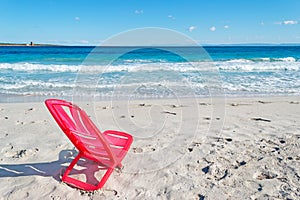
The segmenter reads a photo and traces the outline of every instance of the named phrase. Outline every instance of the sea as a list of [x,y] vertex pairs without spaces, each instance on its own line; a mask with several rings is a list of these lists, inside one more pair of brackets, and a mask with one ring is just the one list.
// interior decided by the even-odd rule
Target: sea
[[112,98],[124,99],[133,98],[166,98],[223,96],[229,97],[266,96],[293,96],[300,95],[300,46],[238,46],[168,47],[126,47],[62,46],[0,46],[0,102],[39,101],[43,99],[55,97],[67,98],[78,97],[92,97],[99,100],[106,100]]

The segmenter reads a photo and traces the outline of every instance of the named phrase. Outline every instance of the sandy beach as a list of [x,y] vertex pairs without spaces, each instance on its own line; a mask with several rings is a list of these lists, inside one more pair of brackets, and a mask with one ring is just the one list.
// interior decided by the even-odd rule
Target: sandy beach
[[[77,152],[67,138],[54,121],[43,103],[14,103],[0,104],[0,136],[1,140],[0,171],[0,199],[152,199],[288,199],[300,199],[300,97],[254,97],[252,98],[228,98],[220,108],[224,108],[224,116],[211,113],[215,106],[210,99],[184,99],[179,102],[174,100],[137,100],[130,103],[121,101],[113,102],[79,103],[93,118],[100,130],[113,129],[126,131],[134,135],[134,141],[123,163],[124,167],[121,171],[115,170],[102,189],[94,192],[86,192],[71,187],[61,182],[60,177],[64,170]],[[192,106],[191,101],[196,101],[198,108]],[[195,109],[200,111],[198,115],[192,114]]]
[[[0,200],[213,200],[300,200],[300,0],[278,1],[265,1],[254,0],[248,1],[113,1],[28,1],[1,1],[0,72]],[[59,107],[57,101],[46,101],[55,98],[68,101],[79,106],[88,115],[67,103]]]

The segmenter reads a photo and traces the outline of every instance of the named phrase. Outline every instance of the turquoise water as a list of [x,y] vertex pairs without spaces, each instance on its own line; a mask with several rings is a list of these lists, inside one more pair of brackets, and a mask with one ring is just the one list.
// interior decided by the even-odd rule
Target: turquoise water
[[[133,49],[124,47],[104,47],[100,48],[88,47],[0,47],[0,101],[10,101],[18,97],[38,97],[45,98],[61,96],[86,95],[93,95],[103,99],[108,98],[112,95],[123,97],[133,94],[136,98],[149,96],[161,98],[179,96],[207,96],[212,94],[212,90],[217,87],[219,92],[229,96],[300,95],[300,46],[210,46],[204,48],[207,54],[194,47],[150,48],[137,47]],[[214,87],[213,81],[218,82]],[[212,70],[215,75],[210,75]]]

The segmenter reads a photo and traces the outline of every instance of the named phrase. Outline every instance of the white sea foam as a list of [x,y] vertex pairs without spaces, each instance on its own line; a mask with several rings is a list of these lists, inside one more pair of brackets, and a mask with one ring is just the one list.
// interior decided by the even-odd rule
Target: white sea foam
[[280,62],[297,62],[297,59],[293,57],[289,57],[275,58],[262,57],[260,58],[244,59],[234,59],[228,60],[225,62],[234,63],[238,62],[241,63],[245,63],[262,62],[277,62],[275,61]]
[[92,73],[96,72],[99,73],[120,72],[157,71],[165,70],[166,71],[175,71],[179,72],[200,71],[223,70],[232,70],[249,71],[258,70],[262,71],[275,70],[291,70],[295,71],[300,70],[300,61],[296,61],[296,59],[292,57],[286,57],[284,58],[279,58],[275,59],[265,58],[256,59],[256,61],[244,59],[234,59],[226,61],[206,62],[179,62],[173,63],[169,62],[149,63],[132,62],[131,64],[105,65],[64,65],[54,64],[46,65],[48,64],[30,63],[0,63],[0,70],[6,70],[30,72],[48,71],[53,72],[66,72],[75,73],[79,72],[86,73]]
[[62,83],[46,82],[42,81],[26,80],[18,80],[20,81],[16,81],[13,85],[12,83],[0,84],[0,89],[13,90],[17,90],[29,88],[39,88],[43,89],[52,88],[52,89],[57,88],[72,88],[76,85],[73,83]]
[[263,62],[245,61],[246,60],[239,61],[235,61],[219,62],[215,62],[215,64],[218,68],[218,69],[222,70],[247,71],[265,71],[284,70],[299,71],[300,69],[300,62],[292,61],[294,59],[285,58],[281,59],[285,61],[284,62],[280,61],[267,62]]
[[141,63],[129,65],[112,65],[108,66],[98,65],[91,66],[83,65],[46,65],[42,64],[22,63],[0,63],[0,70],[7,70],[27,72],[34,72],[36,73],[46,71],[60,73],[60,72],[81,73],[102,73],[125,72],[131,72],[131,73],[143,71],[145,72],[158,71],[190,72],[197,71],[215,71],[219,70],[228,71],[266,71],[283,70],[300,71],[300,62],[292,61],[294,59],[282,58],[286,61],[260,62],[256,62],[248,60],[241,59],[237,60],[223,61],[211,62],[201,62],[179,63]]
[[[92,66],[82,65],[49,65],[34,63],[0,63],[0,94],[37,95],[73,95],[74,89],[82,93],[83,97],[86,93],[92,93],[100,96],[111,95],[111,94],[126,95],[138,88],[140,93],[136,95],[143,95],[152,92],[157,96],[173,94],[166,89],[168,87],[183,95],[193,95],[190,93],[187,94],[185,82],[191,82],[190,86],[195,88],[195,94],[207,94],[209,89],[208,84],[214,82],[208,78],[219,78],[212,75],[206,71],[220,72],[221,78],[223,82],[223,87],[226,92],[230,94],[235,93],[278,93],[299,94],[300,82],[300,62],[293,58],[287,57],[275,59],[263,58],[256,60],[237,59],[226,61],[207,62],[147,63],[140,63],[122,64],[110,66],[96,65]],[[162,81],[164,80],[168,83],[167,85]],[[271,72],[269,73],[259,73],[261,72]],[[142,86],[144,82],[146,87]]]
[[257,60],[266,61],[270,61],[272,59],[268,58],[261,58]]
[[287,57],[283,58],[273,59],[276,60],[286,62],[296,62],[296,59],[292,57]]
[[77,72],[80,68],[80,66],[76,65],[57,65],[53,64],[49,65],[33,63],[0,63],[0,69],[4,69],[16,71],[44,71],[63,72]]
[[252,60],[244,59],[234,59],[226,61],[228,63],[252,63],[253,61]]

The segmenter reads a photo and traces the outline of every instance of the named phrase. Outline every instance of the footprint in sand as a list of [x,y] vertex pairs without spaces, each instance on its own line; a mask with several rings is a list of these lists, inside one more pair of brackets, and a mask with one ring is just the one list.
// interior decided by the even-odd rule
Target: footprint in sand
[[26,115],[30,112],[35,111],[35,108],[30,108],[25,111],[25,115]]
[[25,123],[25,122],[18,120],[17,120],[15,124],[18,125],[24,125]]
[[259,100],[258,103],[264,104],[268,104],[273,102],[271,102],[263,101]]
[[256,180],[272,179],[276,178],[278,175],[272,172],[268,171],[260,171],[262,172],[257,172],[254,174],[254,178],[258,179]]
[[27,157],[35,155],[39,150],[38,148],[34,148],[26,149],[15,150],[13,145],[11,144],[9,144],[9,145],[2,149],[1,152],[4,153],[4,157],[9,158],[13,158],[18,159]]
[[136,153],[142,153],[143,151],[143,149],[138,147],[136,147],[132,148],[133,152]]
[[17,151],[13,158],[20,158],[32,156],[36,154],[39,150],[38,148],[31,148],[29,149],[24,149]]
[[0,138],[4,138],[8,136],[9,134],[6,132],[5,132],[1,134]]
[[9,144],[7,145],[1,149],[1,154],[2,154],[6,157],[11,157],[11,155],[9,155],[10,153],[13,149],[13,145],[11,144]]
[[201,103],[198,104],[201,105],[205,105],[203,106],[211,105],[208,103],[201,102]]

